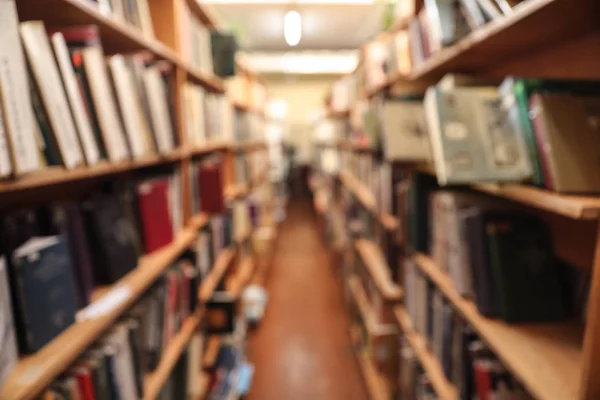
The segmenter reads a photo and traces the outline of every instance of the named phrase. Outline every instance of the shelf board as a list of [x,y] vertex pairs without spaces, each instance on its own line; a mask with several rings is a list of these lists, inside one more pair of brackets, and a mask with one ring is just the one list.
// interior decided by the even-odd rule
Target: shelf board
[[347,171],[342,171],[339,176],[342,182],[354,195],[363,205],[366,208],[373,213],[379,222],[383,225],[386,230],[391,231],[397,230],[400,224],[397,218],[390,214],[384,213],[377,210],[375,197],[368,187],[359,182],[352,174]]
[[428,348],[425,340],[418,332],[414,330],[410,317],[403,306],[396,306],[394,310],[395,317],[399,325],[403,331],[409,345],[410,345],[432,384],[437,395],[440,399],[449,400],[457,399],[457,395],[456,388],[447,380],[440,362],[432,352]]
[[229,281],[227,286],[227,290],[232,296],[236,298],[240,297],[246,285],[247,285],[254,273],[255,267],[255,262],[252,256],[249,255],[242,258],[239,264],[237,272]]
[[526,387],[535,398],[542,400],[565,399],[578,399],[580,379],[582,375],[582,345],[583,327],[575,323],[529,324],[510,325],[502,321],[485,318],[479,314],[473,302],[464,298],[458,293],[449,277],[427,255],[416,253],[414,258],[418,266],[441,291],[454,307],[475,330],[504,364]]
[[347,110],[338,110],[328,109],[326,114],[326,118],[333,119],[342,119],[349,118],[350,114],[350,110],[346,109]]
[[248,194],[250,189],[248,184],[244,183],[237,183],[235,184],[231,184],[226,187],[224,191],[224,195],[228,200],[232,200],[239,199],[244,197]]
[[146,376],[144,384],[144,400],[153,400],[158,398],[163,387],[170,375],[173,369],[181,357],[185,350],[194,333],[198,328],[202,319],[202,311],[197,311],[186,319],[182,325],[181,329],[177,334],[170,342],[167,347],[163,352],[160,362],[156,370]]
[[222,79],[218,76],[212,75],[207,74],[201,71],[196,67],[187,63],[182,60],[180,60],[178,65],[185,71],[187,80],[200,85],[212,92],[219,93],[225,93],[225,86]]
[[210,299],[219,283],[225,275],[237,252],[233,247],[223,249],[217,258],[210,273],[202,280],[199,290],[199,297],[201,302],[204,303]]
[[208,338],[206,348],[204,353],[202,362],[204,369],[210,369],[215,365],[222,343],[221,336],[213,335]]
[[[107,312],[94,318],[76,322],[35,354],[22,358],[0,391],[0,399],[30,399],[36,397],[79,357],[81,353],[97,340],[125,311],[129,309],[146,290],[152,285],[177,258],[181,253],[191,245],[196,236],[198,226],[205,217],[198,216],[193,219],[193,223],[181,231],[170,245],[141,258],[137,268],[130,272],[117,283],[118,287],[127,287],[130,291],[130,296]],[[102,301],[102,296],[96,301]]]
[[169,155],[163,156],[156,155],[147,157],[143,159],[116,163],[102,162],[94,166],[88,167],[82,167],[70,170],[65,169],[62,167],[51,167],[29,173],[15,179],[2,181],[0,183],[0,193],[8,193],[22,191],[91,179],[117,174],[162,164],[170,163],[178,161],[185,157],[186,152],[179,149]]
[[358,239],[353,243],[377,287],[385,300],[394,302],[401,300],[403,292],[401,288],[392,281],[391,274],[384,258],[376,244],[366,239]]
[[350,329],[350,334],[352,343],[356,348],[356,358],[368,392],[370,400],[388,400],[391,398],[389,389],[385,381],[379,373],[366,349],[362,348],[360,341],[360,328],[353,326]]
[[398,333],[394,326],[378,324],[374,319],[374,312],[359,278],[356,276],[349,276],[347,283],[348,287],[353,300],[357,307],[362,320],[370,337],[374,338],[389,335],[394,335]]

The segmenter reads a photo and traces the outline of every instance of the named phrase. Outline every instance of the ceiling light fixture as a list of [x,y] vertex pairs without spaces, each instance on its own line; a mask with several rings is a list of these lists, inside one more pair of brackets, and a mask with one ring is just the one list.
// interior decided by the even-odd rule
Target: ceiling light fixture
[[293,10],[287,11],[284,17],[284,37],[287,44],[292,47],[298,45],[301,39],[302,33],[302,19],[301,15],[298,11]]

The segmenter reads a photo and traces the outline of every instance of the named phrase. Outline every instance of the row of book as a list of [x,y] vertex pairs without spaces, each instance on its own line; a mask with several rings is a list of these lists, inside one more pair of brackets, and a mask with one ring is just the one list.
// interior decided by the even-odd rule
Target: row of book
[[[431,282],[418,269],[411,260],[405,264],[405,307],[413,322],[413,327],[425,340],[429,349],[439,362],[448,381],[454,384],[460,399],[485,398],[511,399],[532,399],[525,390],[485,346]],[[405,344],[401,350],[403,364],[401,381],[403,390],[408,399],[436,398],[424,396],[430,394],[430,382],[419,373],[418,361]]]
[[167,154],[176,147],[175,122],[171,106],[172,88],[171,67],[168,63],[155,62],[146,54],[104,56],[98,30],[96,26],[58,27],[47,30],[41,21],[18,22],[14,1],[3,2],[1,13],[8,18],[2,29],[6,44],[1,50],[7,66],[0,78],[2,85],[2,107],[6,118],[0,126],[1,143],[0,150],[0,176],[17,175],[35,170],[47,165],[56,165],[71,169],[84,165],[94,165],[104,159],[113,162],[142,158],[152,154]]
[[592,193],[600,191],[600,179],[589,166],[594,164],[597,157],[597,121],[598,87],[597,82],[560,81],[508,78],[498,87],[469,76],[448,75],[435,86],[428,89],[423,103],[417,98],[379,99],[371,103],[372,113],[379,116],[377,123],[365,124],[366,132],[380,148],[385,160],[393,162],[433,162],[439,183],[443,185],[485,182],[530,182],[537,186],[562,193]]
[[146,36],[152,38],[154,37],[154,30],[152,18],[148,0],[81,0],[95,5],[98,7],[99,11],[112,17],[116,18],[141,31]]
[[1,301],[3,305],[12,304],[20,352],[26,354],[36,352],[74,322],[77,309],[89,306],[94,287],[115,283],[138,265],[138,261],[141,255],[155,251],[169,244],[182,224],[179,206],[173,206],[173,199],[179,198],[180,192],[173,183],[177,178],[166,177],[111,187],[102,192],[94,193],[81,203],[70,202],[44,205],[38,208],[12,211],[2,217],[2,248],[10,290],[2,292]]
[[565,319],[574,315],[584,320],[587,298],[586,294],[589,277],[575,274],[576,269],[563,264],[554,252],[551,233],[545,222],[539,218],[498,199],[476,193],[455,191],[436,191],[431,198],[431,239],[432,253],[438,266],[449,273],[458,291],[464,296],[473,299],[480,313],[487,317],[499,318],[509,322],[547,322]]
[[234,140],[235,136],[233,114],[233,107],[224,94],[221,94],[208,92],[201,86],[188,81],[184,86],[182,94],[184,103],[186,108],[186,131],[188,142],[193,146],[201,146],[209,143],[222,142],[228,142]]

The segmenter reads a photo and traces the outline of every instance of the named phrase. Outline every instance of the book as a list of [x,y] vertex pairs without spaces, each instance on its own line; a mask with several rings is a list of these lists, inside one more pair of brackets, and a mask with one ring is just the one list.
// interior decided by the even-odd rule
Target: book
[[199,189],[202,194],[201,211],[212,214],[221,214],[225,212],[225,202],[223,193],[224,189],[221,163],[216,161],[201,163],[198,177],[199,181],[198,183]]
[[168,180],[165,178],[144,181],[138,184],[137,189],[138,202],[142,225],[144,232],[144,246],[146,253],[150,253],[159,249],[171,243],[174,237],[173,226],[170,211],[168,193]]
[[[600,179],[591,173],[590,166],[595,165],[598,156],[595,148],[598,143],[598,134],[600,127],[597,121],[600,115],[596,110],[600,107],[600,97],[584,96],[553,93],[539,93],[531,97],[530,102],[531,111],[530,115],[532,120],[538,148],[541,159],[542,170],[546,187],[559,192],[576,193],[588,193],[600,191]],[[571,132],[577,131],[576,141]]]
[[104,194],[97,193],[83,203],[82,207],[86,229],[91,243],[96,244],[91,247],[92,260],[94,267],[95,279],[97,283],[106,284],[113,284],[137,266],[138,256],[135,249],[135,228],[127,217],[124,209],[116,195]]
[[422,103],[409,101],[385,100],[381,109],[382,133],[384,155],[387,161],[427,161],[431,159],[429,139],[427,131],[427,124]]
[[[2,175],[5,176],[11,171],[15,174],[19,175],[39,169],[41,165],[39,155],[39,150],[36,137],[37,133],[30,95],[30,90],[26,72],[27,68],[19,34],[17,9],[15,1],[10,0],[0,2],[0,61],[4,67],[0,69],[0,102],[3,113],[3,123],[6,129],[8,140],[8,150],[2,140],[4,136],[0,135],[0,163]],[[7,149],[10,153],[11,158],[7,157]],[[12,167],[9,169],[9,159]]]
[[212,53],[212,58],[214,74],[224,78],[236,75],[235,55],[238,49],[238,45],[235,36],[230,33],[223,33],[216,31],[210,31],[210,41]]
[[477,1],[483,12],[488,20],[492,20],[498,18],[502,16],[502,14],[500,10],[494,0],[477,0]]
[[55,32],[61,32],[70,48],[79,50],[83,63],[83,68],[85,72],[85,77],[94,111],[103,143],[110,161],[115,162],[128,159],[130,155],[117,108],[106,66],[102,47],[99,37],[98,27],[93,26],[80,26],[82,27],[62,28]]
[[142,114],[140,100],[136,95],[136,90],[130,70],[126,66],[124,56],[120,55],[114,55],[109,58],[108,63],[111,73],[122,119],[124,123],[125,131],[133,158],[142,158],[149,153],[148,143],[143,139],[149,135],[146,126],[142,118]]
[[95,137],[82,94],[78,85],[79,85],[64,36],[60,33],[54,33],[51,38],[54,52],[61,75],[67,97],[69,102],[83,152],[87,165],[94,165],[101,159],[101,154]]
[[458,0],[425,0],[425,9],[427,13],[431,36],[430,41],[432,45],[431,52],[437,52],[442,48],[450,45],[466,35],[469,31],[468,26],[459,8],[460,4]]
[[20,23],[20,31],[30,68],[43,103],[46,114],[64,166],[68,169],[72,169],[83,164],[84,159],[79,142],[75,125],[63,86],[59,71],[54,59],[53,53],[43,22],[38,21]]
[[561,320],[566,316],[565,302],[559,277],[558,264],[555,258],[549,230],[545,223],[536,217],[516,214],[498,219],[488,219],[485,227],[489,259],[500,316],[507,322],[545,322]]
[[72,264],[67,243],[63,236],[52,236],[48,237],[34,237],[16,249],[12,255],[12,273],[15,284],[12,286],[18,300],[15,308],[19,314],[21,325],[18,333],[23,353],[32,353],[38,351],[72,324],[75,320],[76,304],[76,298]]
[[462,5],[463,14],[471,30],[475,30],[480,26],[486,23],[486,18],[485,18],[481,9],[476,0],[460,0]]
[[150,119],[154,132],[159,154],[167,154],[174,148],[173,131],[173,127],[170,122],[169,112],[167,102],[168,102],[167,91],[161,78],[160,73],[156,66],[146,68],[143,74],[143,80],[147,95],[150,112]]
[[5,383],[14,367],[18,361],[18,348],[15,333],[15,325],[13,317],[13,312],[7,265],[4,257],[0,257],[0,347],[2,350],[0,353],[0,388]]
[[495,88],[470,88],[460,87],[447,91],[432,86],[427,92],[425,98],[425,109],[437,178],[440,185],[467,183],[486,181],[521,181],[531,177],[531,166],[525,150],[524,138],[520,135],[510,119]]

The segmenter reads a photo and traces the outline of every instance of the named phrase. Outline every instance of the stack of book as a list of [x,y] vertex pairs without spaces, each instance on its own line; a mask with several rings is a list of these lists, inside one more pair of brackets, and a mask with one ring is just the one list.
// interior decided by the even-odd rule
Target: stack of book
[[182,93],[183,101],[186,105],[186,133],[188,141],[192,146],[199,147],[204,146],[210,143],[229,142],[234,141],[233,114],[232,106],[226,96],[222,94],[206,92],[204,88],[188,81],[185,85]]
[[410,39],[410,54],[414,65],[418,66],[444,48],[451,45],[486,23],[490,21],[512,13],[513,7],[521,1],[519,0],[426,0],[425,5],[415,18],[409,23],[408,32]]
[[108,15],[113,18],[123,21],[141,31],[146,36],[153,38],[154,34],[153,22],[151,16],[149,5],[149,0],[86,0],[86,3],[89,3],[98,7],[101,12]]
[[163,64],[152,62],[146,54],[104,56],[97,27],[91,26],[46,29],[42,21],[30,21],[19,24],[13,2],[4,2],[0,12],[7,17],[7,24],[3,24],[1,33],[5,40],[2,53],[7,61],[0,79],[2,101],[0,105],[6,118],[0,128],[0,176],[16,176],[48,166],[62,166],[70,170],[86,164],[92,166],[105,159],[111,162],[142,158],[155,154],[169,154],[177,144],[170,107],[170,72]]
[[[477,337],[463,320],[457,315],[452,307],[429,280],[418,269],[411,260],[405,265],[405,305],[413,323],[413,327],[425,341],[431,352],[440,363],[446,379],[456,387],[459,397],[463,399],[480,398],[497,398],[489,396],[506,396],[499,398],[514,399],[531,399],[524,389]],[[424,395],[434,396],[431,383],[421,369],[412,351],[404,346],[401,351],[402,356],[401,381],[405,383],[402,387],[404,395],[409,399],[422,399]]]
[[[144,398],[144,377],[158,367],[164,351],[181,328],[185,320],[196,308],[196,296],[199,280],[194,268],[190,262],[183,260],[170,268],[123,318],[89,350],[84,353],[60,378],[49,386],[43,398],[54,399],[75,398],[90,399],[135,399]],[[183,372],[176,367],[173,374],[179,390],[185,390],[185,368],[190,368],[185,364],[191,364],[195,361],[182,356]],[[180,395],[164,397],[170,399],[184,397]],[[164,391],[169,390],[166,384]],[[198,364],[200,359],[196,357]]]
[[80,203],[71,202],[47,204],[34,209],[10,211],[3,216],[1,225],[2,245],[2,280],[9,290],[2,290],[0,297],[2,309],[11,310],[21,353],[28,354],[37,352],[74,322],[77,309],[86,307],[90,303],[93,291],[97,286],[114,284],[137,266],[139,257],[143,254],[158,250],[169,244],[182,225],[179,207],[173,205],[180,203],[180,192],[173,183],[179,180],[178,174],[139,182],[124,182],[113,185],[100,192],[94,193]]

